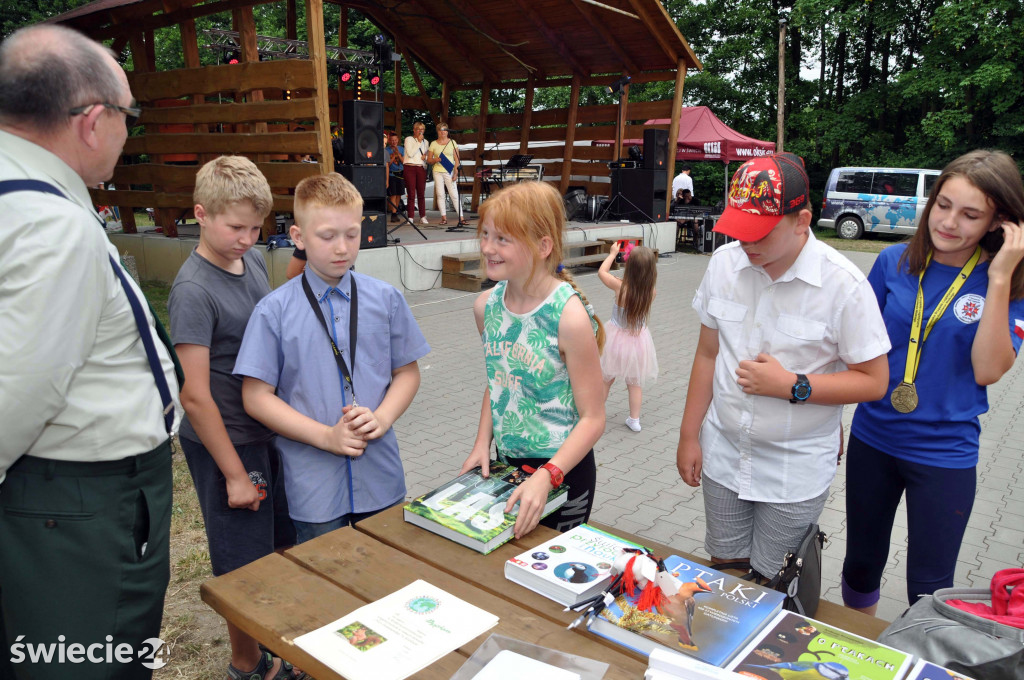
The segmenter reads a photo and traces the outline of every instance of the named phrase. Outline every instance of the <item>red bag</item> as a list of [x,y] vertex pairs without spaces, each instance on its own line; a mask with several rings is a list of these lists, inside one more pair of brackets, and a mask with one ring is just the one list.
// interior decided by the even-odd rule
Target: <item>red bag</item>
[[966,602],[962,600],[946,600],[949,605],[983,618],[989,619],[1008,626],[1024,629],[1024,569],[1018,568],[1010,568],[997,571],[991,581],[991,606],[978,602]]

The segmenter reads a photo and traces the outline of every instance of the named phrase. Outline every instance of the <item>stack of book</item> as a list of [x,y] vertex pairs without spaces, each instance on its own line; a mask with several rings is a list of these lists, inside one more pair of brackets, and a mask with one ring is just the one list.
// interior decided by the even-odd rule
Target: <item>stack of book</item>
[[779,612],[784,598],[783,594],[673,555],[664,560],[666,568],[682,585],[658,611],[642,611],[635,606],[640,592],[633,596],[621,595],[587,624],[590,631],[644,654],[660,648],[688,655],[713,666],[723,666]]
[[657,648],[651,651],[649,658],[649,665],[643,680],[741,680],[746,677],[702,662],[683,655]]
[[505,577],[565,606],[572,606],[590,599],[605,590],[613,579],[612,564],[624,548],[640,548],[637,544],[583,524],[506,561],[504,569]]
[[[507,501],[519,484],[529,478],[520,468],[491,461],[488,478],[483,478],[480,468],[476,468],[417,498],[404,507],[404,517],[406,521],[484,554],[489,553],[512,538],[519,505],[509,513],[503,512]],[[542,512],[544,518],[565,503],[568,495],[568,486],[563,484],[549,492],[547,502]]]
[[767,680],[785,680],[795,678],[833,678],[845,680],[900,680],[911,666],[911,655],[885,645],[786,610],[780,614],[729,664],[729,669],[744,675],[763,678]]

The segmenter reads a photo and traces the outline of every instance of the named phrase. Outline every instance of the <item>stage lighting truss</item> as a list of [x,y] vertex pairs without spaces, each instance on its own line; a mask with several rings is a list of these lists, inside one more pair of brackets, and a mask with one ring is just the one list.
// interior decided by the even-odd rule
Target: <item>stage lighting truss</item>
[[[308,43],[304,41],[256,35],[258,53],[261,59],[309,59]],[[332,67],[344,67],[355,68],[363,65],[368,66],[377,62],[374,51],[343,48],[337,46],[325,45],[327,64]],[[236,59],[240,58],[241,50],[238,32],[215,29],[205,29],[200,32],[209,40],[203,47],[224,54],[234,53]]]

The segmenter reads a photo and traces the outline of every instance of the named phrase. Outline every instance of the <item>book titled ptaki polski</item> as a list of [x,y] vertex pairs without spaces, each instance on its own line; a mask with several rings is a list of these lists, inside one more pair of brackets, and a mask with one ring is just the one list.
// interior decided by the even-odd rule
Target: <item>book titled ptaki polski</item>
[[565,606],[572,606],[591,598],[604,590],[615,577],[611,567],[624,548],[640,548],[637,544],[584,524],[542,543],[506,561],[504,569],[505,577]]
[[911,655],[888,646],[793,612],[782,611],[736,657],[728,668],[743,675],[767,678],[820,678],[843,680],[898,680],[904,676],[911,664]]
[[[484,554],[489,553],[512,538],[519,505],[515,506],[510,514],[503,512],[508,500],[519,484],[530,477],[516,466],[491,461],[488,478],[484,478],[480,468],[476,468],[415,499],[404,507],[404,517],[406,521]],[[549,492],[542,514],[544,518],[565,503],[568,495],[568,486],[563,484]]]
[[402,589],[364,606],[329,624],[295,639],[297,645],[348,680],[403,680],[498,624],[498,617],[464,601],[422,580],[417,580]]
[[637,607],[641,592],[620,595],[587,624],[590,631],[644,654],[658,648],[688,655],[713,666],[723,666],[782,609],[783,594],[673,555],[664,559],[665,571],[658,574],[655,581],[664,596],[655,608],[648,610]]

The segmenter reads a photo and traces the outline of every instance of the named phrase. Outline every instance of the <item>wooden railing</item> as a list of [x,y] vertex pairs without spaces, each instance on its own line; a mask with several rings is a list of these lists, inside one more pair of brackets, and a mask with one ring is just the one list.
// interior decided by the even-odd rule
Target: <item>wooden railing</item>
[[[253,158],[275,193],[274,212],[291,212],[293,187],[304,177],[320,174],[319,164],[298,162],[299,156],[321,157],[315,99],[311,94],[315,85],[313,63],[302,59],[245,63],[150,73],[128,74],[132,91],[143,110],[144,134],[132,136],[125,142],[123,162],[115,168],[111,189],[91,189],[95,204],[118,206],[126,233],[135,232],[133,208],[154,208],[156,222],[167,236],[176,236],[176,221],[190,213],[196,172],[202,163],[222,154],[240,154]],[[274,217],[273,211],[265,224],[265,233],[273,226]],[[290,91],[292,99],[282,99],[284,91]],[[264,96],[250,96],[259,90]]]
[[[572,186],[583,186],[588,194],[607,195],[610,191],[608,162],[619,156],[613,146],[590,146],[577,143],[615,139],[615,120],[618,110],[617,104],[578,107],[574,135],[575,144],[572,148],[570,170]],[[566,152],[564,144],[552,144],[566,139],[569,110],[563,108],[534,111],[531,115],[526,152],[534,156],[534,162],[544,165],[544,180],[559,186]],[[497,151],[490,147],[496,143],[507,144],[521,141],[521,132],[517,127],[521,126],[524,118],[523,114],[490,114],[487,118],[487,148],[477,154],[489,165],[505,160],[515,151],[507,147]],[[628,103],[625,120],[633,122],[624,128],[624,139],[642,139],[645,128],[643,122],[652,118],[671,118],[672,100]],[[458,141],[465,143],[477,138],[477,116],[454,116],[449,123]],[[465,157],[462,161],[464,176],[472,177],[477,168],[477,159]],[[539,141],[549,143],[538,147]]]

